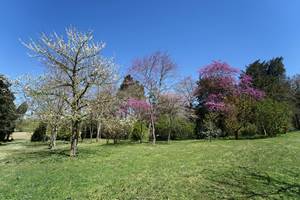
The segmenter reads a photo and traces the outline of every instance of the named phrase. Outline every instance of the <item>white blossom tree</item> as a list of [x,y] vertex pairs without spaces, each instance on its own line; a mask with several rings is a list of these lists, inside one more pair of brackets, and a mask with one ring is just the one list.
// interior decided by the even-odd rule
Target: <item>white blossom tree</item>
[[[50,143],[49,145],[50,149],[54,149],[56,146],[56,139],[59,127],[60,128],[66,120],[67,111],[65,102],[63,98],[64,94],[63,95],[64,91],[59,88],[54,89],[48,84],[49,80],[47,76],[41,77],[34,79],[30,77],[24,77],[22,84],[23,92],[25,95],[27,102],[30,107],[30,109],[34,114],[37,117],[42,121],[45,122],[50,130]],[[55,93],[60,95],[51,95],[51,93]]]
[[[81,110],[88,105],[88,93],[92,92],[95,85],[104,85],[112,81],[115,76],[115,65],[113,60],[105,58],[100,55],[106,44],[102,43],[98,43],[94,42],[92,32],[80,32],[73,28],[68,28],[66,31],[66,38],[55,33],[49,35],[43,34],[39,40],[35,41],[32,40],[28,43],[24,43],[25,46],[33,52],[33,56],[36,56],[44,63],[48,70],[49,85],[51,85],[52,89],[51,95],[58,96],[64,100],[70,110],[71,130],[71,141],[70,156],[76,156],[77,150],[77,146],[80,130],[80,124],[84,115]],[[63,94],[56,92],[55,88],[60,88],[64,91]]]
[[116,111],[115,110],[116,105],[119,105],[119,100],[116,95],[114,91],[115,90],[113,85],[109,85],[108,87],[102,89],[102,90],[98,89],[93,99],[90,100],[89,105],[89,109],[90,115],[92,115],[94,120],[96,121],[97,132],[96,137],[96,142],[98,142],[101,138],[101,131],[103,127],[102,125],[107,117],[112,115],[112,113]]

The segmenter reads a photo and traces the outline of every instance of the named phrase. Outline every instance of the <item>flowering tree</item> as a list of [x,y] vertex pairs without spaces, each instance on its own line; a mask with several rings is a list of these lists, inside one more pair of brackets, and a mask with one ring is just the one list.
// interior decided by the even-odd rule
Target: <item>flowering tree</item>
[[96,122],[97,126],[97,130],[96,141],[97,143],[101,138],[101,133],[102,125],[105,120],[105,118],[110,117],[116,110],[116,106],[119,106],[120,102],[120,101],[115,94],[113,85],[109,85],[108,87],[102,89],[102,91],[97,91],[97,92],[94,98],[89,101],[88,111],[93,118]]
[[264,95],[262,91],[255,89],[252,85],[252,80],[250,76],[244,74],[240,75],[239,79],[237,78],[239,74],[239,70],[236,69],[224,62],[214,61],[213,63],[206,66],[200,69],[200,79],[198,83],[198,87],[196,91],[198,98],[199,103],[209,112],[215,112],[227,116],[225,120],[225,125],[231,128],[237,139],[238,137],[238,132],[246,120],[247,115],[252,111],[248,108],[250,107],[245,104],[247,103],[262,99]]
[[134,78],[140,82],[144,87],[146,94],[148,102],[151,106],[150,111],[150,125],[152,132],[153,145],[156,141],[155,128],[155,120],[157,116],[157,108],[160,102],[159,101],[161,95],[168,90],[168,85],[175,69],[176,65],[172,60],[168,54],[159,52],[155,52],[149,56],[146,56],[143,58],[136,59],[132,65],[130,70],[134,76]]
[[131,130],[134,131],[134,137],[141,142],[143,138],[145,130],[144,125],[145,122],[149,122],[150,116],[151,105],[147,102],[144,100],[132,98],[129,98],[121,107],[121,112],[123,113],[124,117],[128,119],[128,118],[136,122],[137,122],[135,126],[138,126],[134,128],[137,130]]
[[50,91],[51,95],[60,96],[66,103],[70,111],[69,117],[72,125],[70,156],[75,156],[77,151],[77,145],[80,132],[80,125],[84,115],[82,111],[88,104],[89,93],[96,84],[99,86],[105,85],[115,79],[115,73],[113,60],[104,58],[100,54],[105,46],[105,43],[97,43],[93,41],[93,36],[92,32],[82,33],[73,28],[66,29],[66,41],[63,36],[60,36],[55,33],[51,35],[43,34],[39,40],[30,42],[24,45],[29,49],[47,66],[49,79],[49,83],[51,89],[60,88],[66,92],[62,94]]
[[[56,146],[56,139],[58,130],[62,125],[65,122],[67,113],[66,110],[66,105],[64,99],[62,98],[64,91],[60,88],[53,88],[48,84],[49,82],[48,76],[41,76],[35,79],[28,77],[23,77],[23,82],[18,84],[21,86],[27,102],[30,107],[30,109],[34,114],[36,116],[50,128],[50,143],[49,145],[50,149],[54,149]],[[49,93],[55,93],[60,95],[52,95]]]
[[122,107],[126,114],[132,115],[140,120],[147,119],[147,117],[148,113],[151,108],[151,105],[147,102],[145,100],[141,100],[133,98],[129,98],[123,107]]

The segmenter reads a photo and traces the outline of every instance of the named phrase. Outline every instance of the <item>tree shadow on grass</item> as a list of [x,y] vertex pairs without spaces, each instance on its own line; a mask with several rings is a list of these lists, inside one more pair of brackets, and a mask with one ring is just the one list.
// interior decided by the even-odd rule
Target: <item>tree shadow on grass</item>
[[286,170],[285,180],[278,178],[270,176],[268,173],[259,171],[252,168],[240,167],[235,170],[220,174],[220,172],[213,172],[214,176],[209,177],[208,179],[210,183],[206,191],[207,193],[221,194],[220,199],[271,199],[300,199],[300,182],[290,182],[286,180],[289,176],[295,178],[299,177],[299,173],[291,171]]
[[6,158],[1,160],[1,163],[8,164],[20,164],[25,162],[30,163],[40,163],[47,162],[51,159],[51,162],[58,162],[69,157],[68,152],[67,150],[63,149],[50,150],[48,149],[42,149],[31,151],[25,151],[21,150],[12,150],[12,154]]

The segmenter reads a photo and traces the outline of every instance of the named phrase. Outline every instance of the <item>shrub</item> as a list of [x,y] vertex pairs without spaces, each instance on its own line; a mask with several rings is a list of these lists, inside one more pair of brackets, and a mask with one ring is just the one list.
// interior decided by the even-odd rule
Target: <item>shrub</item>
[[46,141],[47,139],[46,130],[47,132],[47,124],[43,122],[40,122],[39,125],[34,131],[33,135],[31,137],[31,141]]
[[282,133],[286,133],[289,128],[290,124],[290,119],[291,111],[289,107],[286,103],[282,103],[271,99],[266,99],[258,103],[256,111],[256,120],[257,118],[256,125],[260,133],[269,136],[275,136],[278,134]]
[[156,127],[157,139],[166,140],[167,140],[169,132],[170,130],[171,138],[172,140],[181,139],[190,139],[195,138],[195,124],[191,122],[187,119],[181,118],[174,118],[170,126],[169,118],[168,117],[163,115],[158,120],[156,124]]
[[70,126],[69,127],[67,123],[66,125],[65,125],[60,128],[59,128],[57,136],[57,140],[70,140],[71,133]]
[[256,125],[251,123],[247,123],[244,127],[241,128],[240,133],[242,137],[252,137],[256,135],[258,130],[257,131],[257,127]]
[[211,112],[206,115],[203,121],[203,129],[202,134],[204,137],[208,137],[211,141],[211,138],[215,138],[219,136],[220,135],[222,131],[216,126],[217,117],[218,117],[216,113]]
[[108,144],[109,140],[109,139],[113,139],[114,144],[118,143],[118,141],[122,139],[126,139],[129,137],[127,137],[130,132],[130,130],[132,130],[133,121],[129,119],[121,119],[113,117],[109,118],[107,118],[102,121],[104,121],[103,125],[104,131],[104,135],[107,141]]
[[134,123],[133,126],[132,130],[130,134],[130,139],[134,141],[138,141],[142,142],[142,141],[147,139],[148,138],[149,130],[149,129],[146,123],[139,121],[138,121]]

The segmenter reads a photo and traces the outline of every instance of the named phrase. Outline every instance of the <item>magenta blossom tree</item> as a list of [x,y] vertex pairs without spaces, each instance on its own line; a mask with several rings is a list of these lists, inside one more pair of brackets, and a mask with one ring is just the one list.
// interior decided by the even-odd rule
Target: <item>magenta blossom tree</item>
[[129,98],[121,108],[121,112],[125,114],[126,116],[130,115],[136,117],[137,119],[142,121],[142,120],[150,118],[149,117],[149,112],[151,108],[151,105],[147,102],[145,100],[141,100],[133,98]]
[[212,63],[200,69],[199,72],[200,81],[198,83],[198,88],[196,93],[200,94],[203,98],[202,100],[207,109],[211,111],[219,111],[223,112],[228,110],[231,106],[230,107],[231,101],[228,102],[229,99],[243,95],[258,100],[264,97],[264,92],[257,89],[252,86],[252,78],[248,75],[244,74],[240,75],[240,78],[238,79],[239,74],[239,70],[231,66],[225,62],[213,61]]
[[121,108],[121,112],[126,116],[124,117],[132,117],[139,123],[135,123],[132,130],[132,135],[131,135],[134,140],[138,140],[142,142],[145,131],[144,124],[146,124],[150,122],[150,115],[151,105],[147,102],[144,100],[137,99],[133,98],[129,98],[123,105]]
[[199,70],[199,77],[198,86],[196,93],[200,107],[198,113],[205,111],[211,112],[218,113],[222,115],[222,120],[225,120],[225,124],[227,124],[237,135],[237,133],[243,125],[246,120],[246,116],[250,113],[249,105],[256,101],[261,100],[264,96],[264,92],[257,89],[253,87],[252,82],[252,78],[249,76],[244,74],[240,74],[240,70],[236,69],[225,62],[213,61],[212,63],[204,67]]

